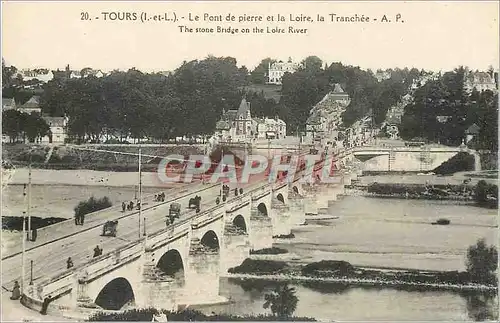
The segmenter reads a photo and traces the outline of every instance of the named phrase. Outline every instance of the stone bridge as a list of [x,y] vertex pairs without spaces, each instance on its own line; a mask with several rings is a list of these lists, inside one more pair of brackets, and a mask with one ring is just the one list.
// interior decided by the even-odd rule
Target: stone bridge
[[466,152],[474,156],[475,160],[475,170],[481,170],[480,158],[479,154],[474,150],[458,147],[431,147],[427,146],[417,147],[390,147],[368,146],[362,146],[349,149],[342,152],[337,157],[340,168],[344,168],[348,165],[359,164],[361,169],[365,171],[388,172],[392,171],[425,172],[431,171],[461,152]]
[[49,307],[49,314],[62,315],[69,313],[102,310],[119,310],[129,306],[175,309],[183,305],[220,302],[223,298],[219,294],[219,277],[226,274],[229,268],[236,266],[249,256],[250,250],[272,247],[272,236],[290,234],[293,226],[305,223],[305,213],[317,214],[319,208],[324,208],[343,191],[343,184],[303,183],[303,176],[289,182],[265,183],[238,196],[233,196],[224,203],[216,205],[190,217],[158,230],[147,236],[120,246],[113,250],[76,267],[36,280],[26,289],[21,302],[29,308],[40,310],[43,299],[50,295],[53,300]]

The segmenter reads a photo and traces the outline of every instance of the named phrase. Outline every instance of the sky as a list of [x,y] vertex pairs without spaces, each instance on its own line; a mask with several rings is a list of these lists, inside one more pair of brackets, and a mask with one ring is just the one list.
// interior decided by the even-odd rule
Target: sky
[[[473,69],[485,70],[491,65],[497,70],[499,65],[499,5],[497,1],[449,2],[288,2],[169,2],[2,2],[2,54],[7,64],[22,68],[42,67],[61,70],[68,64],[75,70],[90,67],[107,71],[115,69],[126,70],[133,67],[146,72],[175,70],[185,60],[202,59],[211,54],[215,56],[230,56],[236,58],[239,66],[244,65],[252,69],[265,57],[287,60],[290,56],[296,62],[310,55],[316,55],[329,64],[336,62],[368,68],[418,67],[428,70],[450,70],[464,64]],[[238,34],[196,33],[196,28],[215,28],[219,27],[239,28]],[[355,15],[369,17],[371,22],[332,22],[330,13],[340,17]],[[154,14],[177,18],[178,22],[139,21],[143,12],[152,18]],[[320,14],[326,21],[290,22],[291,16],[311,16],[315,21]],[[129,18],[138,17],[135,21],[108,20],[112,13],[129,14]],[[242,15],[262,17],[263,21],[237,21]],[[241,33],[242,28],[255,28],[264,29],[263,33]],[[305,34],[289,34],[288,27],[307,30]],[[193,28],[193,33],[180,32],[180,25]],[[283,29],[285,33],[266,33],[274,28]],[[209,21],[222,14],[223,22]],[[235,23],[224,19],[229,15],[235,16]],[[285,17],[286,21],[276,21],[278,15]],[[384,14],[390,22],[382,21]],[[267,21],[269,15],[275,21]],[[194,21],[195,16],[199,16],[199,21]]]

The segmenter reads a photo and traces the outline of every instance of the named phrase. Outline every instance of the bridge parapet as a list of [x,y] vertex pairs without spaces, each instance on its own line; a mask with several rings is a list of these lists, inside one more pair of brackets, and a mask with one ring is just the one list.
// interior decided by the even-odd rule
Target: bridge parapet
[[80,269],[81,271],[85,271],[87,275],[83,278],[79,278],[79,283],[87,283],[93,280],[98,277],[103,275],[108,272],[113,271],[117,267],[124,263],[134,260],[140,257],[144,250],[144,245],[139,241],[135,241],[127,246],[115,250],[107,254],[100,257],[96,258],[96,260],[89,263],[85,267]]
[[271,194],[271,188],[267,185],[263,187],[252,192],[252,201],[256,201],[270,194]]
[[226,213],[231,213],[236,211],[240,209],[248,204],[252,202],[252,196],[251,192],[247,193],[244,193],[244,195],[239,196],[235,198],[229,202],[226,203]]
[[164,229],[155,233],[154,235],[148,236],[148,239],[146,248],[146,252],[150,252],[162,247],[167,244],[172,240],[189,233],[191,223],[189,218],[175,225],[171,225]]
[[206,225],[211,223],[223,217],[224,215],[224,208],[219,206],[218,206],[204,212],[201,216],[191,220],[191,227],[194,231],[195,230]]

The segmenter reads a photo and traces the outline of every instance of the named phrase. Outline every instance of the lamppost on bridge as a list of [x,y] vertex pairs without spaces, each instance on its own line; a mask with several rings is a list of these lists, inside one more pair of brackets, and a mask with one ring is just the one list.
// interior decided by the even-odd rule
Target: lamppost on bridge
[[29,240],[32,240],[31,225],[31,207],[32,183],[32,150],[30,150],[29,160],[28,177],[28,205],[27,209],[28,219],[28,234]]
[[[141,238],[141,227],[142,207],[143,209],[142,200],[142,177],[141,162],[142,164],[141,157],[141,149],[139,146],[139,153],[138,157],[139,161],[138,160],[139,180],[139,203],[138,201],[139,207],[139,213],[138,224],[139,238]],[[144,218],[144,236],[146,236],[146,222]]]
[[[22,227],[22,253],[21,262],[22,260],[21,269],[21,294],[25,293],[24,292],[25,284],[25,263],[26,241],[26,210],[24,210],[23,213],[22,222],[23,220]],[[26,205],[27,193],[27,186],[28,185],[24,184],[23,191],[23,198],[25,202],[25,206]]]

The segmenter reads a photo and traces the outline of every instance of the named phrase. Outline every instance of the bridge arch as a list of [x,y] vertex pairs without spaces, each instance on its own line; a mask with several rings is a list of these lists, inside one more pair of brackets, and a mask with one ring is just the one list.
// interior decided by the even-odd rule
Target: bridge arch
[[292,191],[293,189],[293,193],[298,194],[299,194],[299,190],[297,186],[293,186]]
[[277,198],[277,200],[284,204],[285,204],[284,196],[280,193],[279,193],[276,198]]
[[261,202],[257,207],[258,212],[260,216],[267,216],[265,217],[269,216],[268,210],[266,205],[264,204],[266,203]]
[[180,285],[184,285],[185,282],[184,263],[181,255],[177,249],[170,249],[162,255],[157,264],[156,267],[160,270],[165,274],[175,279],[176,282]]
[[203,236],[200,241],[201,244],[206,247],[214,251],[220,252],[220,244],[219,239],[217,235],[213,230],[208,230]]
[[132,287],[130,283],[127,279],[122,277],[119,277],[112,280],[105,285],[101,290],[95,300],[94,303],[102,308],[106,310],[119,310],[123,308],[126,304],[130,304],[135,302],[135,296]]
[[239,214],[233,219],[232,224],[246,233],[248,232],[246,222],[244,218],[241,214]]

